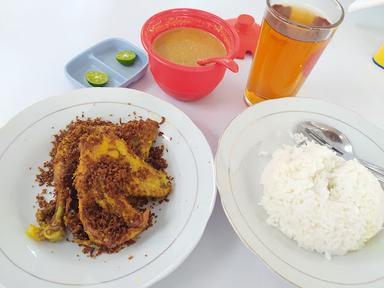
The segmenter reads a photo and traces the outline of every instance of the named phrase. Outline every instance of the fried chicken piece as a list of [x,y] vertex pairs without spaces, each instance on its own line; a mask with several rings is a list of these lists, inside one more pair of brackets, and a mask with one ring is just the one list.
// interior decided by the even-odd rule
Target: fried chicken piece
[[[134,190],[143,193],[146,188],[150,194],[161,189],[163,181],[169,182],[164,172],[156,170],[136,155],[130,152],[125,141],[119,138],[114,133],[102,133],[94,133],[87,137],[83,137],[80,143],[80,161],[75,174],[75,186],[78,193],[80,219],[91,241],[96,244],[111,248],[121,245],[135,237],[148,227],[150,218],[150,210],[146,209],[142,212],[134,208],[129,202],[125,194],[125,190],[139,182],[142,187]],[[140,169],[148,169],[148,173],[140,174]]]
[[37,240],[43,240],[58,241],[63,239],[65,235],[65,230],[64,215],[68,213],[66,210],[66,203],[72,188],[72,177],[77,166],[80,153],[78,148],[80,139],[83,136],[89,135],[97,130],[102,130],[114,133],[125,140],[129,148],[140,157],[148,157],[149,151],[153,143],[157,136],[159,124],[155,121],[151,120],[143,120],[131,121],[125,124],[116,125],[111,122],[104,121],[97,119],[92,121],[88,120],[84,121],[79,120],[68,125],[66,132],[62,133],[54,155],[53,163],[54,185],[55,187],[56,205],[54,214],[49,221],[43,221],[40,216],[42,213],[37,212],[37,216],[40,227],[31,224],[27,230],[27,235]]
[[159,123],[153,120],[148,119],[146,120],[135,120],[119,126],[114,130],[114,134],[118,137],[124,140],[130,150],[139,157],[143,159],[147,159],[151,148],[158,135],[159,129]]
[[[115,134],[109,133],[94,133],[87,137],[83,138],[80,147],[81,155],[93,162],[103,162],[104,158],[110,158],[119,160],[121,166],[125,167],[130,173],[126,172],[126,177],[130,178],[119,179],[119,189],[127,196],[145,197],[162,198],[168,195],[171,191],[172,185],[165,172],[154,168],[139,157],[130,151],[125,141],[119,138]],[[113,182],[115,177],[119,177],[119,174],[113,172],[117,171],[111,171],[110,178],[103,180],[106,181]],[[120,169],[114,163],[110,163],[110,169]],[[83,172],[78,167],[78,171]]]
[[37,240],[61,241],[65,235],[64,215],[65,211],[66,202],[70,192],[73,172],[75,171],[78,161],[73,159],[78,159],[78,142],[75,140],[80,138],[83,134],[96,127],[86,127],[80,124],[68,127],[68,130],[57,145],[56,152],[53,159],[53,169],[55,193],[55,213],[49,221],[39,220],[42,211],[37,211],[36,215],[40,228],[31,224],[27,231],[27,235]]

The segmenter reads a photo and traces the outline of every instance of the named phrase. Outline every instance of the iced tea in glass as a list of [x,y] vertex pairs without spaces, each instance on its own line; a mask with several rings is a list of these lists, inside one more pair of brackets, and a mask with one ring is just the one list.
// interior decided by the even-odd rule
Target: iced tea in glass
[[298,1],[290,0],[267,0],[267,7],[261,29],[244,96],[247,103],[251,105],[264,100],[292,96],[296,95],[337,28],[343,20],[344,12],[340,3],[335,0],[302,0]]

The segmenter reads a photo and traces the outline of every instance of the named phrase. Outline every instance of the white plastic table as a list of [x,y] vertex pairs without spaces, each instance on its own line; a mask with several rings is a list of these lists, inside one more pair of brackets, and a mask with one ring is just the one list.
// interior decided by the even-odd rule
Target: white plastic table
[[[178,7],[194,7],[212,12],[224,18],[233,18],[242,13],[252,14],[257,21],[261,20],[265,5],[264,0],[165,0],[142,0],[138,1],[122,0],[69,0],[63,1],[41,0],[2,0],[0,12],[0,82],[2,86],[0,96],[0,126],[20,111],[36,101],[74,89],[64,74],[64,65],[75,55],[101,40],[111,37],[121,37],[140,45],[140,29],[145,20],[153,14],[161,10]],[[301,90],[298,97],[311,97],[333,102],[356,111],[380,127],[384,129],[384,70],[374,65],[371,60],[372,55],[384,39],[384,27],[373,23],[356,23],[366,14],[358,13],[347,18],[324,53]],[[157,288],[181,287],[185,288],[196,287],[224,288],[243,287],[294,287],[277,276],[242,244],[227,220],[218,198],[215,209],[202,239],[190,256],[175,272],[165,279],[153,286]],[[130,87],[147,92],[172,103],[187,113],[202,130],[215,152],[218,139],[229,122],[237,115],[246,108],[242,96],[250,66],[251,56],[239,61],[240,71],[237,75],[227,72],[223,81],[212,94],[200,101],[185,103],[174,100],[159,89],[149,71],[141,81]]]

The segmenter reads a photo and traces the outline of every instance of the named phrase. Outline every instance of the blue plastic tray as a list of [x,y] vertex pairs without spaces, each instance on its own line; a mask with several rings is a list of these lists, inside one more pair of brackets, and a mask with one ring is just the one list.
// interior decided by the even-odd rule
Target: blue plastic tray
[[[109,80],[105,87],[126,87],[142,78],[146,72],[148,64],[148,58],[145,52],[131,43],[123,39],[117,38],[110,38],[99,43],[80,54],[67,63],[65,67],[66,74],[73,84],[78,87],[91,87],[85,79],[85,72],[92,70],[98,70],[108,74]],[[116,61],[115,54],[121,50],[131,50],[136,53],[137,57],[133,65],[129,66],[125,66]]]

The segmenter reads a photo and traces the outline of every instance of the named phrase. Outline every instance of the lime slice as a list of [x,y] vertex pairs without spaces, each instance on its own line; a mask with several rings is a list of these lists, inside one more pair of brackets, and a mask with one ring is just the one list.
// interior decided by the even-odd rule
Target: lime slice
[[86,79],[89,84],[95,87],[101,87],[105,85],[108,82],[109,78],[107,74],[100,71],[96,71],[96,70],[94,71],[88,71],[85,76]]
[[123,50],[118,52],[117,52],[115,56],[116,60],[121,64],[125,66],[129,66],[133,64],[134,63],[136,59],[136,55],[133,51],[129,50]]

